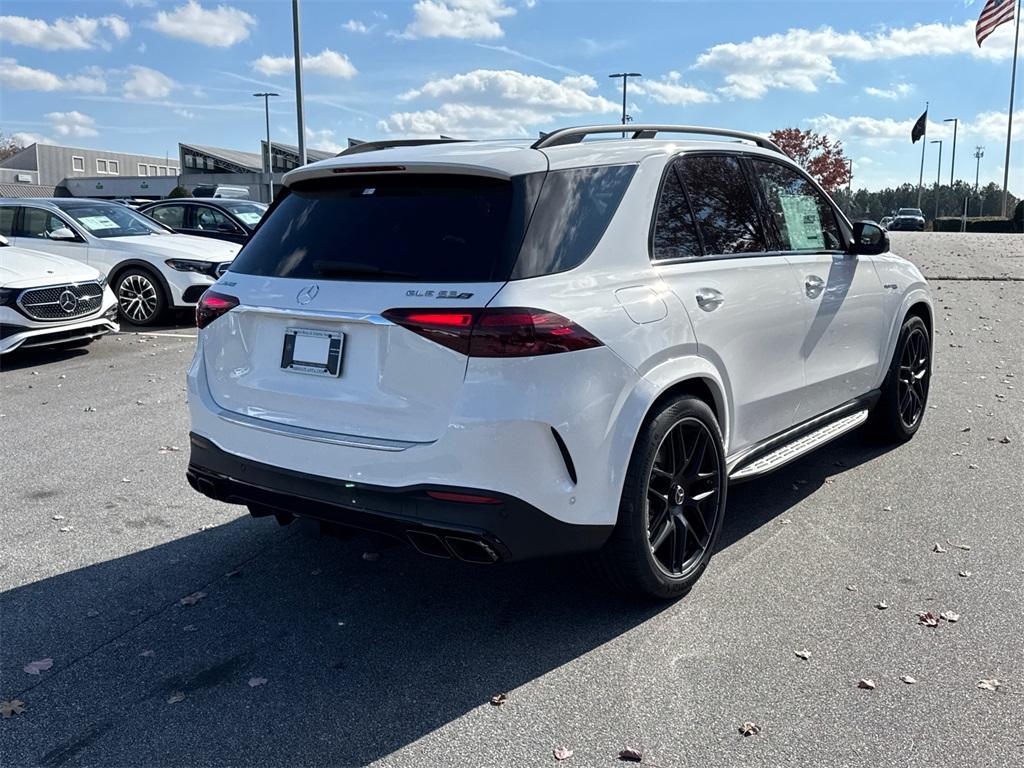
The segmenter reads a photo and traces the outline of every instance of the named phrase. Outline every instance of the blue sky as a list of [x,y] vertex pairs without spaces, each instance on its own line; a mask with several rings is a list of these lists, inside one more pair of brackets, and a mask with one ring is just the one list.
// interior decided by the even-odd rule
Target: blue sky
[[[555,126],[619,120],[621,92],[607,74],[628,69],[646,76],[630,87],[629,111],[636,121],[719,125],[761,132],[792,125],[820,130],[843,140],[854,162],[855,186],[876,187],[917,180],[920,152],[909,141],[910,126],[931,100],[931,137],[946,139],[943,176],[948,182],[951,130],[941,119],[960,117],[956,176],[974,180],[974,146],[985,145],[981,181],[1002,181],[1013,27],[1004,24],[978,50],[972,28],[984,0],[853,2],[559,2],[555,0],[403,0],[399,2],[302,0],[308,144],[328,149],[344,146],[346,138],[443,134],[485,137],[526,136]],[[177,141],[257,151],[264,132],[262,103],[249,94],[273,89],[271,128],[274,139],[296,143],[290,7],[288,0],[160,0],[4,0],[0,12],[0,131],[72,145],[177,156]],[[1024,95],[1019,94],[1010,189],[1024,191]],[[929,145],[925,179],[935,179],[937,147]]]

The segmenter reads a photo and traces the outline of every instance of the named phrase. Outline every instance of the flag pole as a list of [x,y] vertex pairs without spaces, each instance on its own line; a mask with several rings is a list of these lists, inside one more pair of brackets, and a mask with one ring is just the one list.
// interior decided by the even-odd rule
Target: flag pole
[[925,151],[927,144],[926,135],[927,137],[927,119],[930,103],[926,102],[925,120],[924,127],[924,132],[922,136],[922,149],[920,169],[919,182],[917,201],[917,208],[920,209],[922,202],[923,180],[923,176],[925,161]]
[[1015,39],[1013,59],[1011,79],[1006,150],[1005,158],[1002,214],[1004,218],[1008,216],[1008,186],[1011,150],[1016,72],[1018,56],[1021,11],[1022,1],[1018,0],[1017,11],[1014,18],[1015,30]]

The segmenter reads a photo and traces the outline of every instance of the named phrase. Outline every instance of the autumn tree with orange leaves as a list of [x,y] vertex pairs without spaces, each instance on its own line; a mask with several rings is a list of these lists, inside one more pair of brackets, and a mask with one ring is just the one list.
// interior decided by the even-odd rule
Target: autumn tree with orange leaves
[[843,151],[842,142],[811,131],[803,131],[797,128],[787,128],[773,131],[769,136],[783,151],[810,174],[830,194],[847,185],[851,178],[849,162]]

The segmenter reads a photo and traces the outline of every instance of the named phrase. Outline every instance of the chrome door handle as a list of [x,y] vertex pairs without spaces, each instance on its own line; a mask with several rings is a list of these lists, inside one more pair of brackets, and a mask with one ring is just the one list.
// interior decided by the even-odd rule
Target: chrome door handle
[[696,300],[699,307],[703,310],[709,312],[713,311],[724,303],[724,296],[717,290],[710,288],[702,288],[697,291]]
[[823,279],[814,275],[809,275],[805,281],[805,287],[806,295],[810,298],[817,298],[822,292],[825,286],[825,283]]

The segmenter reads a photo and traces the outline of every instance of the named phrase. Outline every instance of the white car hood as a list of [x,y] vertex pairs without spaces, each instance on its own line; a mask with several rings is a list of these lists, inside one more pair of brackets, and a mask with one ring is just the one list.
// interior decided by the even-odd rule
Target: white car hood
[[144,253],[161,259],[184,258],[218,263],[233,260],[241,246],[232,242],[181,234],[163,234],[159,235],[140,235],[101,239],[100,242],[104,248],[136,255]]
[[98,280],[101,275],[96,269],[82,262],[33,250],[17,247],[0,247],[0,287],[21,288]]

